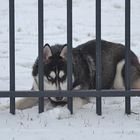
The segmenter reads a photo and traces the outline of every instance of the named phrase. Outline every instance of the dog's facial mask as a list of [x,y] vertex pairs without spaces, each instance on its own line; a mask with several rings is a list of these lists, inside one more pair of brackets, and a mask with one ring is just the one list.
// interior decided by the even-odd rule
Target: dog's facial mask
[[[44,73],[44,90],[67,90],[67,65],[66,60],[67,46],[65,45],[62,49],[62,50],[55,53],[52,52],[51,47],[47,44],[46,44],[43,50]],[[38,82],[38,62],[34,64],[33,71],[33,76]],[[57,102],[58,101],[64,101],[65,99],[65,97],[51,97],[52,100]]]

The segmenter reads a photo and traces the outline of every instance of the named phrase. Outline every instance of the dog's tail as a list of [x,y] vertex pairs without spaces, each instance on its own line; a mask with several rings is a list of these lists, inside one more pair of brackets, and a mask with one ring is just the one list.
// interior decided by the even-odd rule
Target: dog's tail
[[[24,98],[17,101],[15,105],[16,109],[22,110],[25,109],[30,108],[34,106],[38,103],[38,98],[32,97],[27,97],[29,98]],[[6,110],[10,108],[10,105],[1,105],[0,108],[0,110]]]

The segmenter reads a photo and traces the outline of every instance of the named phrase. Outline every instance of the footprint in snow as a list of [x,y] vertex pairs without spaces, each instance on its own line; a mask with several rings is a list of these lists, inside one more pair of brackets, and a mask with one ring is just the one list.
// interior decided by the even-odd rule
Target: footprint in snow
[[48,113],[49,117],[60,120],[61,119],[69,118],[70,116],[70,111],[65,107],[57,107],[55,108],[54,108],[48,111]]

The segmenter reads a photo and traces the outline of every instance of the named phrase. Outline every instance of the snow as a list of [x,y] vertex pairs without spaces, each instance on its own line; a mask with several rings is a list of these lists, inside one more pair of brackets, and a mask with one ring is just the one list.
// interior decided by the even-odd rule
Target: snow
[[[21,111],[16,109],[16,115],[11,115],[8,110],[0,111],[0,138],[4,140],[32,140],[30,139],[39,140],[86,140],[94,139],[99,140],[116,140],[120,139],[125,140],[139,139],[140,135],[140,99],[135,97],[136,98],[132,98],[132,114],[127,116],[124,112],[124,104],[125,106],[124,98],[103,98],[102,107],[103,105],[103,112],[102,116],[96,115],[96,107],[95,102],[87,104],[80,109],[75,111],[73,115],[70,114],[66,107],[58,107],[40,114],[38,114],[38,106]],[[15,0],[16,22],[16,64],[16,90],[30,90],[32,83],[31,71],[32,65],[37,56],[38,49],[37,18],[37,4],[38,0]],[[57,43],[66,43],[66,0],[44,0],[44,43],[49,42],[51,45]],[[80,44],[93,38],[95,38],[95,0],[73,0],[73,46]],[[120,0],[104,0],[102,3],[102,38],[110,41],[124,43],[125,36],[124,33],[124,7],[125,9],[124,1]],[[8,12],[9,0],[0,0],[0,67],[0,91],[9,90],[9,37]],[[140,5],[140,0],[131,1],[131,16],[131,45],[132,49],[138,56],[140,59],[140,51],[139,47],[140,31],[139,25],[140,21],[140,13],[139,9]],[[1,98],[0,103],[1,105],[9,103],[9,98]]]

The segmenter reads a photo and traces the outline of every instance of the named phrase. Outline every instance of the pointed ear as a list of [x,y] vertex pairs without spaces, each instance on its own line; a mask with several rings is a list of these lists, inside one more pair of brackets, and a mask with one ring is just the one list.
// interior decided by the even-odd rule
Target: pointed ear
[[52,56],[52,53],[51,48],[49,44],[45,44],[43,51],[43,56],[46,61],[50,56]]
[[67,58],[67,45],[66,43],[61,51],[60,56],[65,59]]

